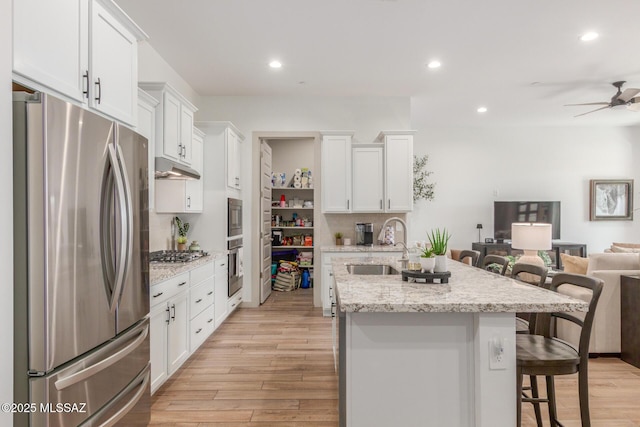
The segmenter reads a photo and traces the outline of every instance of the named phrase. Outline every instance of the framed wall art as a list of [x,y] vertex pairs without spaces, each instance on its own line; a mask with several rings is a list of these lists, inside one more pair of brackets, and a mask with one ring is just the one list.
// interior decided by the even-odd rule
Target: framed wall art
[[600,180],[590,180],[590,221],[603,220],[633,220],[633,180],[629,179],[613,180],[614,179]]

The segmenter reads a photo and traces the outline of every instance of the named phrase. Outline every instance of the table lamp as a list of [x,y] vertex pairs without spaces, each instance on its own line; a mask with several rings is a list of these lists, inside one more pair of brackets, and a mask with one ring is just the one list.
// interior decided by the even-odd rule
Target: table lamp
[[552,225],[544,223],[512,223],[511,234],[512,239],[511,246],[515,249],[520,249],[524,251],[524,255],[519,258],[517,262],[544,266],[544,261],[536,254],[540,250],[550,250],[552,247]]
[[481,230],[483,229],[483,225],[479,223],[479,225],[478,223],[476,227],[478,230],[478,242],[481,242]]

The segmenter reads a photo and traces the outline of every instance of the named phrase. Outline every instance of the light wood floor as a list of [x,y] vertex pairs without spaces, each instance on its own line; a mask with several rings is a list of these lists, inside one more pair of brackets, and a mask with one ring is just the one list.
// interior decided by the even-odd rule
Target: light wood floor
[[[337,377],[334,371],[331,337],[331,319],[322,317],[321,309],[312,307],[312,289],[300,289],[293,292],[274,292],[264,305],[257,309],[238,309],[183,366],[179,371],[154,394],[150,426],[203,427],[337,427]],[[640,427],[640,370],[615,358],[590,359],[590,401],[593,427]],[[560,418],[566,427],[580,427],[577,392],[577,379],[574,375],[556,379],[556,384]],[[531,405],[523,405],[523,427],[535,427],[535,421]],[[403,427],[399,426],[370,426],[375,427]],[[545,426],[550,425],[545,417]]]

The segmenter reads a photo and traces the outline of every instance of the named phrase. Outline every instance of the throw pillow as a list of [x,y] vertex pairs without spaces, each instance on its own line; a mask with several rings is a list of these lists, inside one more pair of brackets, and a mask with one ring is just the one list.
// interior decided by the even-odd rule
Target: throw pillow
[[622,247],[614,245],[612,245],[610,249],[612,253],[640,253],[640,247],[636,248],[637,247]]
[[586,258],[571,255],[563,253],[560,253],[561,260],[564,267],[564,272],[570,273],[581,274],[586,274],[589,260]]
[[621,243],[615,242],[611,245],[614,246],[625,248],[640,248],[640,244],[630,243]]

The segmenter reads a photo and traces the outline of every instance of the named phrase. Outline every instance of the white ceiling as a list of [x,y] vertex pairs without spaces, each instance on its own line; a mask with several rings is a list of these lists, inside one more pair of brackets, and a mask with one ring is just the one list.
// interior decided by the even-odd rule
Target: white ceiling
[[[410,96],[414,98],[413,113],[427,123],[459,125],[578,125],[619,126],[640,125],[640,113],[621,109],[608,109],[578,118],[572,117],[593,107],[562,107],[568,103],[608,101],[615,91],[610,82],[626,79],[626,87],[640,87],[640,0],[250,0],[115,0],[149,34],[151,46],[201,95],[390,96]],[[601,36],[590,44],[580,41],[579,36],[589,30],[597,31]],[[426,64],[437,57],[444,65],[438,70],[428,70]],[[269,69],[268,62],[278,58],[284,66],[278,70]],[[475,110],[480,105],[487,105],[489,112],[480,116]]]

